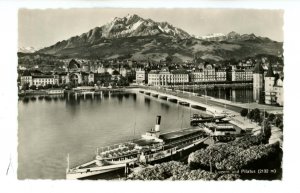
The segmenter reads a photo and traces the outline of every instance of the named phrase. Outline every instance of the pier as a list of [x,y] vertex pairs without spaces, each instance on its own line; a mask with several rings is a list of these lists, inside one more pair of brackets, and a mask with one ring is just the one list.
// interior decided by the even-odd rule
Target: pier
[[123,88],[119,89],[96,89],[98,90],[90,89],[81,89],[67,90],[63,93],[68,97],[65,97],[69,100],[71,99],[69,98],[74,98],[76,101],[79,97],[83,97],[84,101],[89,95],[93,100],[95,97],[95,96],[99,96],[102,98],[103,96],[107,96],[110,97],[114,94],[122,93],[123,92],[127,90]]

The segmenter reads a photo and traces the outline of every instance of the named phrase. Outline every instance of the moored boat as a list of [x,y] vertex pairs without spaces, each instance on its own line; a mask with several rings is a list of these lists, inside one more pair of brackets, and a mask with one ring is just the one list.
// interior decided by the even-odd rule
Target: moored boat
[[180,101],[179,100],[179,104],[183,106],[189,106],[190,104],[188,102]]
[[52,95],[59,95],[64,94],[64,89],[49,89],[47,92],[47,94]]
[[222,122],[226,117],[225,115],[211,116],[205,116],[201,114],[200,115],[198,114],[193,114],[190,119],[190,125],[192,126],[196,126],[200,123],[212,122],[217,121]]
[[171,159],[174,155],[180,154],[204,142],[207,138],[207,134],[200,128],[183,129],[162,134],[160,134],[160,128],[161,116],[157,116],[155,127],[142,136],[142,138],[128,142],[105,147],[97,148],[97,154],[94,160],[83,164],[73,168],[70,168],[68,162],[68,167],[66,173],[66,179],[79,179],[119,170],[126,167],[127,164],[142,163],[153,163],[162,161],[167,159]]

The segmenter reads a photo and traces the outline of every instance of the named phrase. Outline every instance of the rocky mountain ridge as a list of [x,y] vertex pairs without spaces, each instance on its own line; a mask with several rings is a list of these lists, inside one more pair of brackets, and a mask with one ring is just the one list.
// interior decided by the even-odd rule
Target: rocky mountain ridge
[[101,27],[97,27],[87,32],[56,43],[54,45],[41,49],[37,53],[49,54],[65,58],[70,58],[75,57],[79,58],[108,59],[118,58],[123,59],[146,60],[150,58],[157,61],[164,60],[168,55],[180,62],[191,60],[196,56],[206,61],[206,59],[219,61],[233,58],[237,59],[254,56],[260,54],[277,55],[278,52],[282,53],[282,43],[270,40],[269,38],[259,37],[252,34],[239,34],[235,32],[231,32],[225,35],[220,34],[199,38],[193,36],[181,29],[173,26],[166,22],[156,22],[150,19],[145,19],[134,14],[121,18],[116,17]]

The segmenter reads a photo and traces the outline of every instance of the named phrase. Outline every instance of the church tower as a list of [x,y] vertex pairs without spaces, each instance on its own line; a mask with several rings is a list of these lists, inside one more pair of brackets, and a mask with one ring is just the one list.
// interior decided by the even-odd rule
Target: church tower
[[276,95],[274,91],[275,76],[273,71],[272,66],[273,65],[269,64],[268,70],[266,74],[264,79],[265,83],[264,82],[265,94],[265,104],[271,104],[276,103]]
[[253,71],[253,100],[257,102],[258,103],[262,103],[264,102],[263,98],[263,91],[264,87],[263,82],[263,75],[264,71],[260,63],[256,63],[256,64]]

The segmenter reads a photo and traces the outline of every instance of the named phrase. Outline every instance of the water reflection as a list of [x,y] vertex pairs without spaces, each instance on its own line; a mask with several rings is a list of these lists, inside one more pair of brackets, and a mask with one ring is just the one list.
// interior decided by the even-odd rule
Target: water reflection
[[133,93],[129,96],[132,96],[134,102],[135,101],[137,100],[136,97],[137,99],[136,93]]
[[22,100],[22,102],[26,104],[27,103],[29,102],[29,98],[28,97],[24,97]]
[[129,98],[130,94],[128,93],[124,93],[124,97],[127,98]]
[[199,94],[200,95],[207,95],[216,98],[228,100],[235,102],[243,102],[245,103],[249,102],[253,102],[253,88],[206,88],[208,89],[200,88],[202,89],[196,88],[198,89],[185,89],[185,91],[194,92]]
[[56,103],[58,99],[58,97],[56,96],[54,96],[53,99]]
[[145,96],[144,101],[147,107],[150,108],[151,99]]
[[68,104],[73,105],[80,104],[80,101],[87,101],[91,102],[96,101],[100,101],[104,98],[109,98],[109,97],[113,98],[117,98],[118,102],[122,102],[125,98],[126,100],[131,99],[136,102],[137,98],[136,93],[127,93],[129,92],[123,93],[115,93],[103,92],[102,94],[98,94],[92,95],[93,94],[80,95],[76,95],[73,93],[66,94],[60,95],[42,95],[26,96],[22,96],[17,99],[21,101],[24,103],[39,101],[43,101],[49,102],[53,101],[54,102],[62,101],[66,101],[67,106]]
[[109,96],[109,92],[107,91],[102,91],[102,93],[103,97],[108,98]]
[[101,95],[96,95],[94,98],[96,101],[101,102]]
[[36,101],[36,97],[35,96],[31,96],[30,99],[32,101]]
[[52,101],[52,97],[50,96],[45,96],[45,101],[47,102],[51,102]]
[[163,103],[161,103],[161,108],[167,112],[168,112],[170,107],[169,104]]
[[43,94],[42,96],[41,94],[39,97],[38,95],[38,100],[43,100],[44,98]]
[[66,107],[72,106],[70,107],[75,107],[80,104],[80,99],[70,98],[69,100],[65,100]]
[[123,94],[119,94],[121,93],[117,94],[118,99],[119,103],[121,103],[123,99]]

